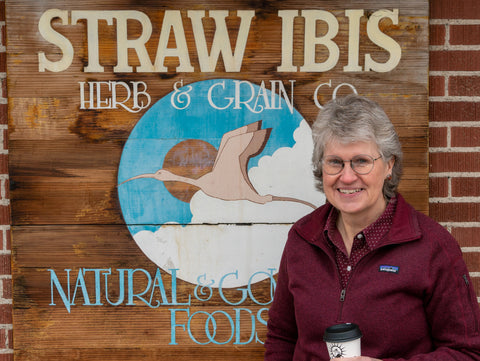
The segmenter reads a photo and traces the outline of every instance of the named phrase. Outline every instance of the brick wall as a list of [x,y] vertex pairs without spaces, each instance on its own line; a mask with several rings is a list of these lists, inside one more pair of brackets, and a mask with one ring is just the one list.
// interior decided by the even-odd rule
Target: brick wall
[[453,1],[449,0],[430,0],[430,179],[430,215],[448,229],[460,243],[480,301],[480,112],[480,1],[474,0]]
[[5,0],[0,0],[0,80],[1,84],[0,91],[0,361],[13,361],[12,312],[11,256],[10,231],[10,208],[8,184],[8,143],[7,130],[8,132],[7,107],[6,72],[6,46],[5,5]]
[[11,267],[10,220],[10,207],[8,187],[8,162],[7,113],[6,72],[6,49],[5,2],[0,0],[0,80],[1,84],[0,91],[0,361],[9,360],[13,360],[12,314],[12,300]]
[[[480,300],[480,101],[480,1],[476,0],[430,0],[430,215],[451,231],[460,243]],[[7,107],[5,53],[5,1],[0,0],[0,79],[1,83],[0,94],[0,361],[13,361],[12,316],[11,258],[8,178]]]

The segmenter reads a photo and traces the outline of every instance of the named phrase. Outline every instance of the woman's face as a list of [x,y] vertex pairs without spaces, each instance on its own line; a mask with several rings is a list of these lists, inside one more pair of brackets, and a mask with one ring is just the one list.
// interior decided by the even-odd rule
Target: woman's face
[[394,160],[384,161],[382,157],[374,162],[373,169],[367,174],[361,175],[353,171],[349,161],[354,157],[360,155],[369,155],[374,159],[380,156],[377,145],[373,142],[355,142],[343,144],[333,140],[326,144],[324,154],[324,158],[330,156],[336,156],[345,161],[344,168],[337,175],[332,175],[326,174],[323,170],[323,185],[325,194],[328,201],[344,215],[355,216],[360,216],[366,221],[374,221],[383,211],[385,207],[385,200],[382,192],[384,181],[392,172]]

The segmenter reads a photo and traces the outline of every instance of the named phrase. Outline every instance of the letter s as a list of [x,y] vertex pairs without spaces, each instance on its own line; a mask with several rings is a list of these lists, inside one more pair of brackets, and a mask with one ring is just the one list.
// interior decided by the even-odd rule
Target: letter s
[[393,11],[381,10],[377,11],[371,15],[367,23],[367,33],[370,40],[390,53],[390,57],[388,61],[384,63],[379,63],[374,61],[369,54],[365,54],[365,71],[387,72],[394,69],[400,61],[401,57],[401,48],[399,44],[390,37],[381,32],[379,27],[379,23],[382,18],[386,17],[390,18],[395,25],[398,24],[398,9],[394,9]]
[[53,29],[50,22],[55,18],[60,18],[63,24],[68,24],[68,11],[56,9],[49,9],[42,14],[38,25],[39,31],[43,38],[53,44],[59,47],[63,55],[61,59],[57,61],[51,61],[47,59],[44,52],[38,52],[39,66],[39,72],[45,72],[45,70],[49,70],[53,72],[58,72],[66,70],[71,65],[73,60],[74,50],[70,41],[64,36]]

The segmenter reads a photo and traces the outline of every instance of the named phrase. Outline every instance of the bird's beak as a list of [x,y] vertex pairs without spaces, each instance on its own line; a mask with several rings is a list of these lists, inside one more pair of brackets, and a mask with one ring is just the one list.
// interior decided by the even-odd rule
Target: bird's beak
[[136,179],[145,178],[155,178],[155,174],[149,173],[147,174],[143,174],[136,176],[135,176],[124,181],[117,185],[119,186],[125,183]]

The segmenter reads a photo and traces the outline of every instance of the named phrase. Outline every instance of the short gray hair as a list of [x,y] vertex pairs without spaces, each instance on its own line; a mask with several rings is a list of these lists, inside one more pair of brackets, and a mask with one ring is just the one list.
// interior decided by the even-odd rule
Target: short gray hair
[[312,132],[314,147],[312,160],[314,176],[316,180],[318,189],[323,192],[322,163],[325,146],[329,140],[334,140],[344,144],[361,141],[372,141],[377,145],[381,156],[386,162],[393,157],[395,161],[392,171],[392,178],[384,180],[383,194],[388,200],[395,195],[401,178],[403,155],[399,138],[392,123],[382,108],[375,102],[365,97],[354,94],[348,96],[334,99],[328,102],[320,112],[312,127]]

